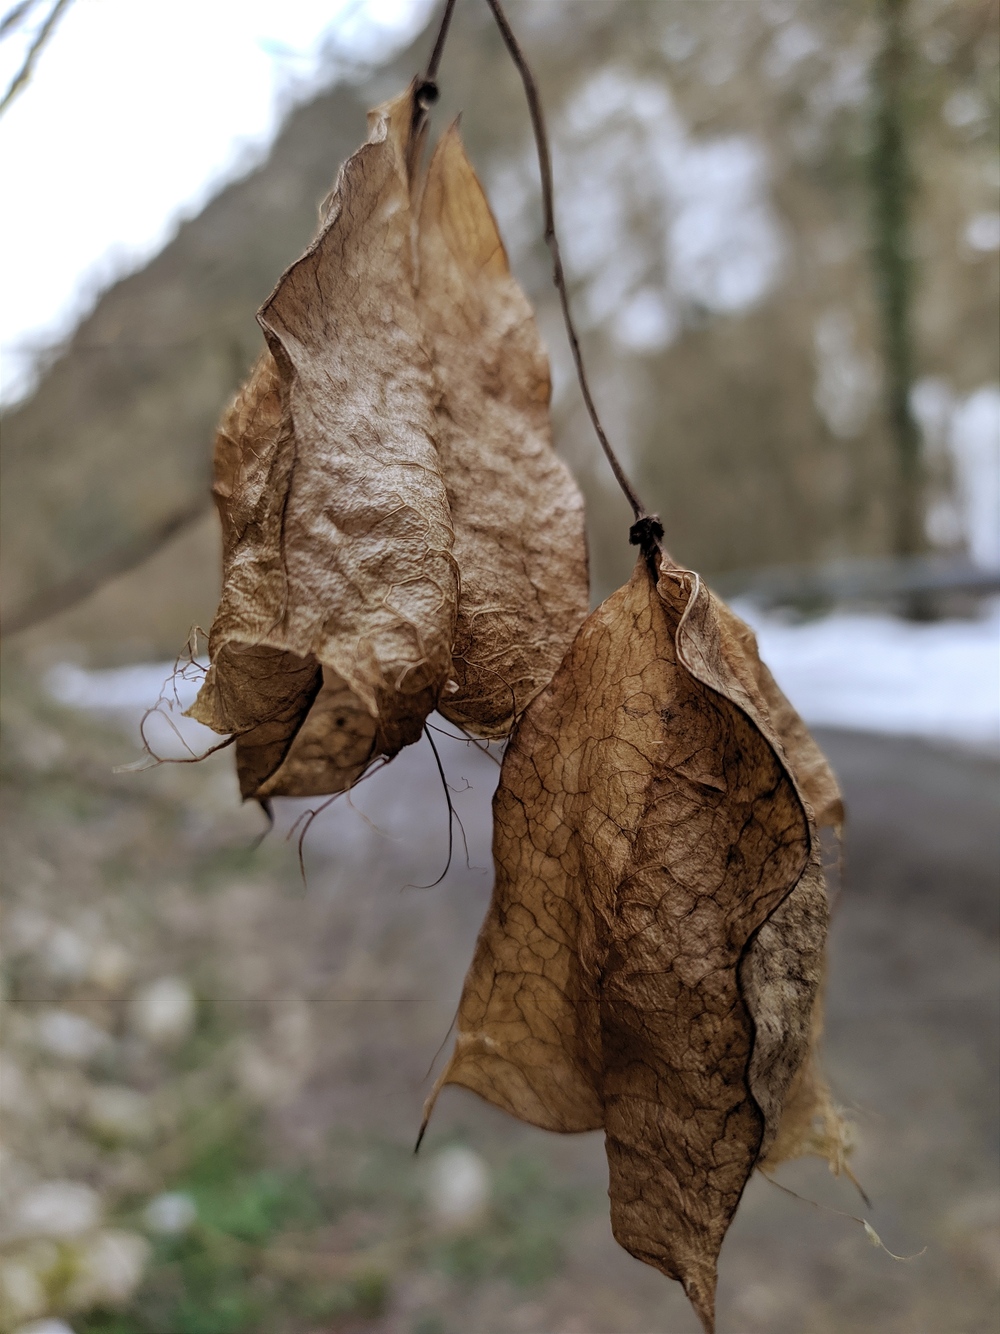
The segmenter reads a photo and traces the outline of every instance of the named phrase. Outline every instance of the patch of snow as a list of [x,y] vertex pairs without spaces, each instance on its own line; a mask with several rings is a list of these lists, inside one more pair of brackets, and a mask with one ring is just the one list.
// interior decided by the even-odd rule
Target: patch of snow
[[956,490],[963,514],[969,554],[975,562],[987,568],[1000,568],[1000,384],[980,388],[959,404],[952,416],[949,441],[953,455],[956,474]]
[[[52,668],[46,678],[46,688],[53,698],[63,704],[94,711],[143,710],[153,706],[159,696],[172,693],[171,679],[173,672],[172,664],[155,665],[143,664],[94,672],[89,672],[72,664],[64,663]],[[177,678],[177,696],[182,707],[188,707],[195,698],[199,683],[185,678]]]
[[945,544],[963,540],[971,559],[985,569],[1000,569],[1000,384],[983,385],[964,398],[956,398],[946,380],[930,377],[917,382],[911,397],[912,410],[919,423],[928,452],[949,458],[952,484],[949,494],[936,499],[928,514],[928,536]]
[[838,613],[817,621],[792,624],[742,603],[736,609],[756,632],[761,654],[783,690],[808,724],[921,737],[995,751],[1000,750],[1000,600],[982,620],[917,623],[886,616]]
[[[1000,602],[991,605],[984,619],[913,623],[889,616],[838,613],[817,621],[793,624],[742,602],[736,609],[758,633],[762,656],[799,712],[811,724],[922,737],[995,750],[1000,744]],[[406,749],[383,774],[366,779],[350,797],[331,808],[327,818],[342,854],[357,843],[357,856],[367,857],[370,838],[383,836],[366,823],[366,811],[380,828],[391,829],[395,838],[425,830],[427,820],[436,818],[431,807],[412,812],[414,790],[426,790],[433,807],[434,787],[415,783],[423,743]],[[160,663],[130,669],[81,673],[90,683],[80,698],[99,700],[102,711],[111,708],[118,682],[126,682],[126,711],[130,709],[143,672],[146,680],[145,698],[157,691],[169,667]],[[471,746],[437,737],[449,769],[476,775],[478,784],[495,782],[496,769]],[[972,407],[962,429],[975,433],[985,401],[972,394],[963,407]],[[65,1012],[52,1012],[68,1020],[94,1027]]]
[[153,754],[166,759],[178,759],[204,754],[223,739],[218,734],[183,713],[194,701],[202,680],[202,671],[194,666],[175,673],[173,664],[147,664],[90,672],[70,663],[61,663],[50,669],[43,682],[50,696],[63,705],[103,713],[123,715],[130,724],[139,725]]

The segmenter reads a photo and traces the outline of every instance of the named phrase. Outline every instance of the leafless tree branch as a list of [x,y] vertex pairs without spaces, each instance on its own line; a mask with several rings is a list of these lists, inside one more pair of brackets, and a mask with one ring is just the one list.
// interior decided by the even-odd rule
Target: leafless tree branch
[[[53,35],[58,24],[73,0],[55,0],[51,10],[35,35],[20,68],[12,80],[0,103],[0,116],[4,113],[16,96],[28,83],[43,49]],[[4,18],[0,24],[0,37],[9,36],[34,6],[34,0],[22,0],[21,4],[15,6]]]

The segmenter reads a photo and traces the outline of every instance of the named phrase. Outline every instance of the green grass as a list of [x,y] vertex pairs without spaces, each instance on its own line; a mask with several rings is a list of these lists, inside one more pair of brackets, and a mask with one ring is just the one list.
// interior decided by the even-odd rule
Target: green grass
[[305,1328],[308,1320],[340,1321],[373,1318],[384,1310],[389,1294],[388,1276],[369,1266],[341,1282],[288,1279],[270,1264],[268,1248],[284,1234],[302,1235],[330,1220],[331,1207],[324,1191],[305,1170],[262,1165],[266,1149],[258,1124],[235,1109],[216,1106],[187,1129],[189,1166],[170,1186],[190,1194],[198,1206],[198,1222],[185,1236],[158,1240],[144,1284],[126,1312],[95,1312],[76,1323],[81,1334],[275,1334],[284,1329]]
[[506,1278],[522,1288],[543,1283],[560,1269],[563,1259],[563,1240],[571,1222],[583,1203],[578,1192],[549,1181],[541,1164],[531,1157],[514,1157],[494,1173],[492,1205],[481,1228],[431,1242],[427,1248],[427,1261],[460,1282],[474,1282],[489,1278]]
[[[420,1206],[421,1168],[407,1146],[359,1138],[334,1143],[321,1171],[280,1167],[266,1161],[266,1146],[259,1123],[234,1107],[218,1104],[200,1115],[186,1130],[187,1167],[169,1186],[189,1193],[198,1206],[198,1222],[185,1236],[158,1240],[144,1285],[126,1313],[96,1312],[76,1324],[79,1334],[279,1334],[316,1328],[362,1327],[388,1309],[394,1271],[436,1270],[461,1287],[502,1278],[524,1288],[542,1284],[561,1268],[565,1233],[584,1201],[579,1192],[552,1182],[536,1159],[514,1156],[494,1172],[492,1202],[480,1225],[464,1233],[440,1235],[425,1223]],[[281,1249],[325,1255],[322,1230],[350,1213],[351,1242],[358,1245],[357,1266],[339,1278],[301,1272],[291,1277],[275,1260]],[[417,1331],[444,1331],[437,1316],[429,1312],[417,1317]]]

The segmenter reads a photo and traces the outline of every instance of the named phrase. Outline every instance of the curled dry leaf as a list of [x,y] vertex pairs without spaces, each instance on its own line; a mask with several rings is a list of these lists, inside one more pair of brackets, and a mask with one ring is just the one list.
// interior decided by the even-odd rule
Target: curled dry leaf
[[438,447],[455,529],[455,553],[461,580],[453,674],[458,689],[444,696],[439,707],[444,716],[478,736],[506,737],[516,717],[552,677],[588,609],[588,584],[582,497],[565,464],[554,455],[549,408],[551,387],[548,362],[530,305],[513,276],[492,213],[462,145],[455,125],[440,140],[429,167],[420,208],[418,305],[442,395],[438,424]]
[[[529,1123],[557,1131],[606,1130],[613,1232],[628,1251],[681,1281],[707,1329],[712,1329],[718,1250],[750,1173],[777,1138],[791,1085],[808,1061],[828,914],[810,797],[834,812],[836,783],[760,663],[751,633],[690,573],[663,562],[657,583],[641,559],[630,582],[587,619],[552,682],[520,718],[505,758],[494,805],[496,886],[462,995],[455,1051],[428,1103],[428,1115],[441,1085],[459,1083]],[[801,780],[782,736],[808,760]]]
[[412,174],[416,151],[413,88],[370,114],[371,138],[343,166],[318,237],[282,278],[258,315],[269,346],[221,425],[216,444],[214,491],[223,522],[224,592],[209,638],[210,670],[191,715],[218,731],[235,733],[241,790],[245,796],[313,795],[343,791],[376,759],[416,740],[434,706],[479,736],[506,736],[515,716],[548,681],[587,610],[587,582],[581,495],[551,448],[548,368],[529,306],[512,278],[489,208],[454,129],[445,136],[432,161],[418,218]]
[[[262,362],[229,419],[239,429],[241,412],[268,425],[263,443],[243,437],[232,449],[231,429],[221,432],[215,494],[228,489],[223,597],[210,635],[210,673],[191,714],[218,731],[238,733],[240,779],[245,795],[342,791],[376,753],[392,754],[416,738],[448,675],[457,601],[452,525],[435,445],[435,386],[416,311],[409,178],[413,101],[409,92],[371,113],[370,139],[344,164],[316,240],[282,278],[259,314],[274,364]],[[255,442],[269,447],[256,459]]]

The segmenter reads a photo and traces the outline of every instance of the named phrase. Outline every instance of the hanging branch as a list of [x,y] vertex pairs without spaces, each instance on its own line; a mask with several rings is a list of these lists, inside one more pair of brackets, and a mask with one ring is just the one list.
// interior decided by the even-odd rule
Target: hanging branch
[[[14,76],[0,103],[0,116],[4,112],[18,94],[28,83],[41,52],[52,36],[60,19],[72,0],[57,0],[33,39],[21,66]],[[21,3],[4,17],[0,36],[8,36],[33,7],[30,3]]]
[[455,6],[457,0],[446,0],[446,4],[435,42],[421,86],[421,91],[426,94],[432,88],[431,101],[436,100],[437,94],[436,79]]
[[413,134],[414,145],[418,152],[422,137],[421,133],[427,125],[430,107],[438,100],[439,94],[437,83],[437,75],[457,0],[447,0],[425,73],[419,81],[416,89]]
[[[618,484],[631,506],[634,522],[630,530],[630,540],[649,556],[656,553],[663,529],[658,517],[649,513],[624,470],[603,428],[590,388],[577,332],[572,316],[554,216],[554,195],[550,148],[536,81],[499,0],[487,0],[504,42],[523,83],[535,139],[540,171],[544,221],[544,237],[552,258],[554,283],[557,289],[578,380],[587,411],[601,446]],[[447,0],[426,73],[417,89],[418,112],[415,130],[425,125],[428,108],[439,98],[436,78],[456,2]]]
[[635,521],[630,530],[630,542],[641,547],[647,556],[655,554],[664,531],[658,517],[649,513],[624,470],[605,432],[592,396],[575,325],[572,317],[554,215],[554,195],[550,148],[536,81],[499,0],[487,0],[508,51],[522,80],[528,105],[539,162],[545,230],[544,237],[552,258],[554,283],[557,289],[580,388],[593,427],[617,482],[632,508]]

